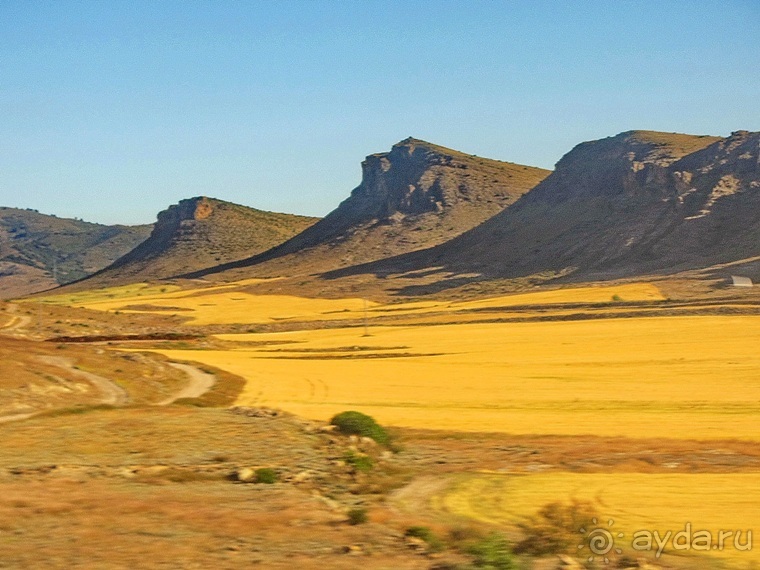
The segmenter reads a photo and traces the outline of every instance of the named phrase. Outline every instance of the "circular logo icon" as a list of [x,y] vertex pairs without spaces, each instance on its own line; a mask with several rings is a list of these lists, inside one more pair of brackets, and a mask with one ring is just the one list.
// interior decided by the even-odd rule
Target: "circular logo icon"
[[614,524],[614,520],[608,519],[607,528],[600,527],[598,520],[595,518],[591,521],[594,527],[589,529],[583,528],[578,530],[584,537],[584,541],[578,545],[578,550],[581,551],[588,547],[590,554],[587,558],[588,562],[593,562],[597,557],[601,558],[605,564],[609,564],[610,560],[609,554],[614,553],[618,555],[622,554],[622,549],[615,547],[615,539],[625,537],[621,531],[614,536],[611,530]]

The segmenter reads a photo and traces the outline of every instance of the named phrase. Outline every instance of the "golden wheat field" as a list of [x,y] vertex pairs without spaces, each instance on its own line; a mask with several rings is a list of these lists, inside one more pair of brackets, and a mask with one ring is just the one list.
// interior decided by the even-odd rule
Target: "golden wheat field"
[[[220,335],[221,339],[240,343],[240,348],[220,350],[161,350],[170,358],[205,363],[245,377],[248,383],[237,404],[273,406],[314,419],[326,419],[345,409],[363,410],[388,425],[452,430],[542,434],[685,438],[690,439],[760,439],[760,350],[760,316],[695,316],[599,319],[568,321],[441,324],[458,312],[481,307],[556,306],[565,303],[596,303],[603,309],[616,300],[660,301],[663,297],[654,284],[637,283],[602,287],[583,287],[462,302],[369,303],[366,312],[370,317],[403,313],[427,317],[424,323],[399,326],[370,325],[367,337],[363,327],[330,328],[273,333]],[[363,299],[326,300],[227,291],[232,285],[189,291],[138,285],[45,300],[111,312],[138,304],[142,310],[176,310],[193,324],[257,323],[284,320],[311,322],[355,319],[365,313]]]
[[189,319],[189,325],[244,324],[256,324],[286,321],[303,322],[328,321],[410,315],[414,316],[435,313],[453,313],[491,308],[504,308],[528,305],[557,305],[581,303],[608,304],[615,300],[636,301],[663,301],[663,296],[654,285],[643,283],[593,287],[587,287],[502,296],[470,301],[423,301],[387,304],[381,304],[356,298],[336,299],[321,299],[298,297],[290,295],[256,295],[231,289],[254,284],[263,280],[249,280],[234,284],[222,285],[196,290],[181,290],[175,286],[153,286],[141,284],[43,298],[44,302],[103,311],[120,311],[130,313],[158,311],[167,314],[175,310]]
[[430,326],[371,327],[368,338],[357,328],[221,336],[224,340],[241,341],[241,348],[232,350],[160,351],[171,358],[198,361],[236,373],[249,380],[238,404],[275,406],[310,418],[325,419],[344,409],[363,410],[389,425],[442,429],[520,433],[620,435],[629,437],[720,438],[760,438],[760,353],[755,349],[760,335],[760,318],[738,316],[611,319],[567,322],[467,324]]
[[[724,550],[710,548],[710,554],[728,558],[740,564],[760,560],[760,550],[743,550],[749,545],[747,532],[760,527],[760,474],[710,474],[574,473],[558,472],[531,475],[477,474],[459,476],[447,489],[430,497],[430,506],[439,512],[497,524],[516,524],[535,514],[541,507],[552,502],[585,501],[593,503],[599,515],[599,526],[613,531],[616,545],[628,555],[645,553],[645,541],[634,547],[634,532],[658,532],[661,540],[672,533],[663,550],[665,554],[692,556],[705,554],[704,545],[697,542],[697,549],[678,550],[673,547],[673,536],[691,526],[690,547],[696,532],[708,531],[714,539],[711,546],[718,542],[720,531],[733,532],[733,536],[724,540]],[[683,535],[677,544],[682,545],[687,542]],[[736,530],[741,532],[735,549]],[[584,533],[579,533],[580,544]],[[654,552],[658,548],[653,540]]]

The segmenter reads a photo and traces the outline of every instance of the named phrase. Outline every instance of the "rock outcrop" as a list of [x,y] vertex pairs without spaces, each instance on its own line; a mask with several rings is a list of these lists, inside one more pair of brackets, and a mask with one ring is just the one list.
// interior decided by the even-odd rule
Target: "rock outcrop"
[[224,270],[247,268],[256,275],[291,275],[297,273],[314,273],[380,259],[440,244],[472,228],[510,205],[549,174],[546,170],[468,155],[412,138],[396,143],[389,152],[369,155],[362,164],[362,182],[336,209],[320,221],[281,245],[260,255],[218,268]]
[[133,250],[81,284],[87,287],[166,279],[241,259],[266,250],[290,238],[315,222],[318,218],[267,212],[206,197],[196,197],[181,201],[158,214],[158,218],[150,237]]
[[604,279],[654,272],[669,273],[760,256],[760,133],[736,132],[726,138],[639,131],[631,131],[612,137],[578,145],[559,161],[554,172],[512,206],[477,227],[438,247],[332,274],[336,276],[365,272],[396,273],[435,266],[454,273],[482,273],[485,277],[566,276],[581,279]]

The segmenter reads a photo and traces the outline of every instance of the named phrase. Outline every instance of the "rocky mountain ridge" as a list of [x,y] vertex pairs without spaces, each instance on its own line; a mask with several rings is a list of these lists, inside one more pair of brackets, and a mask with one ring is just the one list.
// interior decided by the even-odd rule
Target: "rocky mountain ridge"
[[469,155],[413,138],[407,138],[393,146],[389,152],[368,155],[362,164],[362,181],[340,205],[323,219],[278,247],[242,261],[215,268],[213,272],[243,269],[258,276],[276,276],[297,273],[313,273],[380,259],[440,244],[479,224],[510,205],[550,173],[546,170]]
[[516,203],[479,226],[442,245],[415,253],[328,274],[333,277],[365,272],[400,273],[428,267],[440,267],[442,271],[457,273],[477,272],[487,278],[560,277],[589,280],[615,278],[653,272],[668,273],[760,256],[760,134],[740,130],[725,138],[640,131],[631,131],[578,145],[559,161],[554,172]]

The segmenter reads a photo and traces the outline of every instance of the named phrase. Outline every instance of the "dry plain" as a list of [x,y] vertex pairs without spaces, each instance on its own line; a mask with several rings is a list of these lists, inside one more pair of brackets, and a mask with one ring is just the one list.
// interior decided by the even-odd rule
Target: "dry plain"
[[[569,288],[461,301],[432,300],[401,302],[361,299],[321,299],[255,293],[255,282],[187,290],[143,285],[44,298],[47,307],[66,306],[106,315],[158,316],[183,319],[183,330],[198,330],[204,342],[156,344],[149,349],[174,362],[191,362],[229,372],[246,380],[235,403],[241,406],[277,408],[308,419],[323,421],[348,408],[363,411],[406,435],[410,450],[426,449],[426,441],[468,440],[456,449],[461,456],[496,439],[507,449],[522,437],[535,451],[547,437],[562,449],[554,459],[522,461],[522,451],[511,453],[500,462],[461,460],[461,469],[447,468],[429,493],[418,493],[433,521],[472,521],[510,528],[549,502],[587,499],[628,532],[637,527],[680,530],[687,521],[711,530],[727,525],[745,529],[757,524],[754,498],[760,490],[756,462],[735,457],[753,457],[760,435],[760,318],[755,297],[690,301],[669,298],[655,282]],[[755,556],[729,549],[706,558],[699,556],[666,560],[665,565],[752,567]],[[435,451],[450,459],[454,452],[437,446]],[[113,347],[123,351],[137,350],[126,342]],[[403,500],[395,506],[403,512],[418,511],[419,504],[405,511]]]

